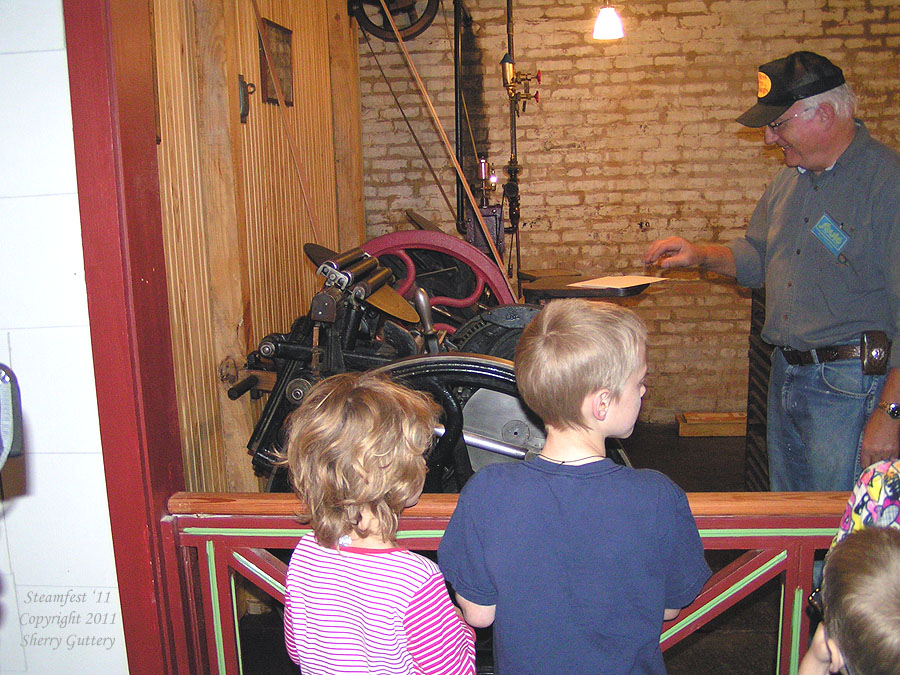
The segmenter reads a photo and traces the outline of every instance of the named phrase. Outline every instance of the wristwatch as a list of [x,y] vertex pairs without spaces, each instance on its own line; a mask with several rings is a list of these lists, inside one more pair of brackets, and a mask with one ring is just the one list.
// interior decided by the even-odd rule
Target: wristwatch
[[896,403],[888,403],[883,401],[879,401],[876,407],[884,412],[894,420],[900,420],[900,404]]

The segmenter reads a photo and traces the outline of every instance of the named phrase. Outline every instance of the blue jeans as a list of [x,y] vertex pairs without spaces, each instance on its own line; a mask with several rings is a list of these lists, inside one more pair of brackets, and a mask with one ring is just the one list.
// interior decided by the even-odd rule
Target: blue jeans
[[797,366],[788,365],[778,348],[773,351],[768,395],[767,432],[770,485],[771,491],[851,491],[860,472],[860,448],[863,428],[874,407],[884,383],[885,375],[864,375],[858,358],[825,363]]

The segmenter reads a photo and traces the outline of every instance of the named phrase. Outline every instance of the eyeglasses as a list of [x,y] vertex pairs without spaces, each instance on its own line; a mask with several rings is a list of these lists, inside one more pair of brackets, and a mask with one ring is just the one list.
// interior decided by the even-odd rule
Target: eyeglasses
[[808,605],[818,619],[820,621],[824,621],[825,613],[825,608],[824,599],[822,594],[821,587],[817,587],[808,597]]
[[779,128],[784,125],[788,122],[797,117],[814,108],[806,108],[800,111],[793,115],[785,119],[776,122],[772,122],[767,125],[768,128],[777,133]]

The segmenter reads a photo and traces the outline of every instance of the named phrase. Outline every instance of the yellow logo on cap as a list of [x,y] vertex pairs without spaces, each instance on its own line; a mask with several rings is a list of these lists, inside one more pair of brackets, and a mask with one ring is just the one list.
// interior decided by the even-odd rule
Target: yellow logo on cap
[[761,71],[758,71],[758,98],[763,98],[770,92],[772,88],[772,84],[770,79],[768,75]]

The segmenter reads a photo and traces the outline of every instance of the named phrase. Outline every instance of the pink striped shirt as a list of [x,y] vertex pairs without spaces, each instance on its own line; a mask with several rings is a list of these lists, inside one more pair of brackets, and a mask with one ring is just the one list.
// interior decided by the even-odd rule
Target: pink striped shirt
[[356,548],[325,549],[316,542],[314,535],[308,533],[298,542],[288,567],[284,623],[287,652],[305,675],[365,674],[370,675],[467,675],[475,673],[473,631],[458,617],[447,592],[442,575],[434,562],[402,548],[380,550]]

